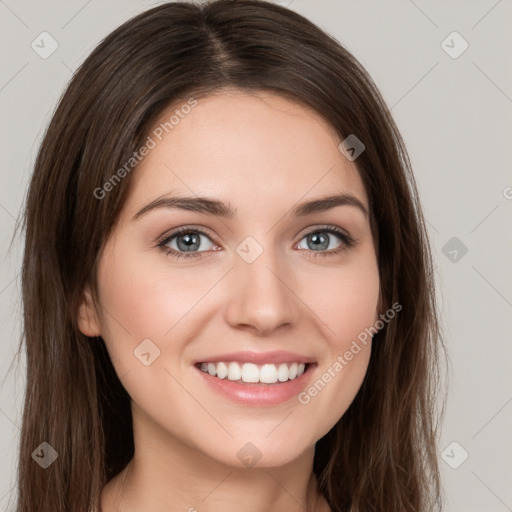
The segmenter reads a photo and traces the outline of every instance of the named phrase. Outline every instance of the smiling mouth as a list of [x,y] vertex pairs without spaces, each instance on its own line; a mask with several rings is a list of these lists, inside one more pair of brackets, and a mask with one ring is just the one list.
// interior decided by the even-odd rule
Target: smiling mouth
[[266,364],[258,365],[252,363],[226,362],[218,361],[220,362],[198,363],[195,366],[204,372],[219,379],[223,379],[235,382],[239,384],[279,384],[294,380],[306,372],[314,363],[302,363],[294,362],[275,364],[270,363]]

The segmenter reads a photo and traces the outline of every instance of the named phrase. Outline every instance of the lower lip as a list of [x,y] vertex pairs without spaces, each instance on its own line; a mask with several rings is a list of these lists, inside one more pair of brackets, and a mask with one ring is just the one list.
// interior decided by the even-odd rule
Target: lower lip
[[264,406],[267,405],[276,405],[285,402],[298,395],[306,386],[317,363],[309,363],[304,373],[295,379],[280,383],[269,384],[259,383],[252,384],[247,382],[242,384],[226,379],[221,379],[201,370],[197,366],[195,368],[210,386],[216,391],[235,402],[246,405]]

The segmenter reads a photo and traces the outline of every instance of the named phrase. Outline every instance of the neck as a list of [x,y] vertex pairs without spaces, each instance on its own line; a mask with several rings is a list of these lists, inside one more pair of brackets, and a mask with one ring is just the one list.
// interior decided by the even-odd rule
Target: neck
[[330,512],[326,499],[318,491],[318,482],[313,470],[314,446],[288,464],[272,467],[234,467],[215,460],[173,437],[158,431],[149,432],[146,424],[143,437],[137,435],[138,429],[134,427],[135,455],[125,469],[108,483],[103,490],[101,500],[101,512],[132,512],[149,509],[154,512],[239,512],[241,508],[246,512],[276,512],[284,510],[288,512]]

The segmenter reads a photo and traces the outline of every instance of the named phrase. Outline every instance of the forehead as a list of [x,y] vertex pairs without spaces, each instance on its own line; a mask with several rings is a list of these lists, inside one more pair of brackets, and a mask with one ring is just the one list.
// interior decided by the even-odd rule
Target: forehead
[[217,197],[237,206],[237,211],[253,211],[277,202],[283,206],[292,205],[302,199],[337,193],[350,193],[357,196],[367,205],[366,193],[355,164],[346,159],[338,148],[341,140],[328,123],[312,110],[288,99],[270,92],[223,91],[191,102],[189,97],[176,102],[161,114],[148,134],[154,146],[135,168],[127,207],[132,212],[145,201],[168,193]]

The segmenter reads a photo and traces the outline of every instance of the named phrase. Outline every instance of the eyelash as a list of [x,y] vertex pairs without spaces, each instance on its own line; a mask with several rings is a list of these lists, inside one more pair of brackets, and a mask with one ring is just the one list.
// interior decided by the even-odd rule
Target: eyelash
[[[308,236],[319,233],[327,233],[336,235],[342,240],[342,245],[336,249],[328,251],[319,251],[305,250],[311,253],[313,258],[320,256],[334,256],[343,252],[347,251],[355,245],[356,241],[342,230],[333,226],[327,226],[322,228],[318,228],[304,234],[301,240]],[[167,255],[170,255],[176,259],[183,257],[188,258],[201,256],[204,251],[194,252],[180,252],[170,248],[164,247],[176,237],[183,234],[200,234],[205,236],[211,240],[211,235],[199,228],[185,226],[178,228],[163,239],[157,243],[157,247],[161,248],[165,251]]]

